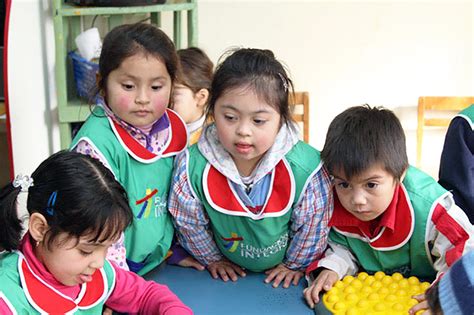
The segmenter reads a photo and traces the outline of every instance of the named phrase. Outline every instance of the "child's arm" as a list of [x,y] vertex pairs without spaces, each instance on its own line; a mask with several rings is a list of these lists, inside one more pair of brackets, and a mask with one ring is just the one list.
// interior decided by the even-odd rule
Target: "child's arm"
[[329,230],[328,223],[333,210],[333,203],[330,179],[325,169],[322,168],[310,179],[303,196],[300,202],[293,211],[291,221],[290,242],[283,263],[272,269],[267,271],[268,277],[264,280],[268,283],[272,281],[275,288],[282,282],[284,287],[288,287],[291,283],[297,284],[302,275],[301,270],[306,268],[311,262],[320,257],[326,247]]
[[209,219],[204,211],[201,203],[192,193],[187,177],[187,172],[186,153],[179,155],[176,161],[170,193],[168,208],[173,217],[173,221],[176,228],[179,241],[181,245],[201,263],[205,265],[222,260],[223,257],[213,239],[213,236],[209,226]]
[[427,224],[427,236],[426,240],[427,248],[431,248],[431,254],[434,260],[434,267],[438,272],[437,279],[458,259],[465,253],[474,249],[474,228],[467,217],[463,210],[458,207],[454,202],[452,196],[446,195],[435,207],[431,217]]
[[106,301],[106,306],[116,311],[120,312],[137,314],[183,315],[193,314],[192,310],[181,302],[177,296],[171,292],[167,286],[159,284],[153,281],[147,281],[136,274],[122,269],[112,263],[114,269],[116,274],[116,280],[115,287],[112,293]]

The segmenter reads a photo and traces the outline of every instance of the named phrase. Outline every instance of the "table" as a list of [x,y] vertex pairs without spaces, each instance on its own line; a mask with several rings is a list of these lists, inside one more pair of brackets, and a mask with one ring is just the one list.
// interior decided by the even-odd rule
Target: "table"
[[265,274],[247,272],[247,277],[239,278],[237,282],[217,280],[212,278],[208,271],[198,271],[192,268],[186,268],[164,264],[163,264],[143,277],[148,280],[154,280],[159,283],[167,285],[186,305],[193,309],[195,315],[261,315],[265,314],[278,315],[311,315],[315,312],[307,306],[302,293],[307,281],[303,279],[298,286],[292,286],[288,289],[280,288],[274,288],[269,284],[264,284]]

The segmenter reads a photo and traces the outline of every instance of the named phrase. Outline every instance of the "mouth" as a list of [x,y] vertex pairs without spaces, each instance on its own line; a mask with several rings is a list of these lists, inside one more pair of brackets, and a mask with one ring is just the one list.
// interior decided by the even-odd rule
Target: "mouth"
[[134,111],[133,113],[138,116],[141,117],[148,116],[146,115],[150,114],[150,111],[144,110],[140,110],[138,111]]
[[78,277],[81,283],[86,283],[92,281],[92,275],[84,274],[80,274],[79,277]]
[[252,148],[253,146],[251,144],[245,143],[236,143],[235,146],[237,151],[242,154],[248,153]]

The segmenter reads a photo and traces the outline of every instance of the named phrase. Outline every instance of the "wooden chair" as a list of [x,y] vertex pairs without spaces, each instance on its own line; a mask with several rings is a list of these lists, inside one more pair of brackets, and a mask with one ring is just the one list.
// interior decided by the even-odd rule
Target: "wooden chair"
[[295,92],[294,95],[290,93],[289,100],[290,105],[293,119],[295,120],[303,132],[303,139],[307,144],[309,140],[309,92]]
[[423,132],[425,127],[442,127],[447,128],[452,118],[460,111],[474,103],[474,97],[443,97],[423,96],[418,98],[418,115],[417,138],[417,156],[416,163],[419,168],[421,164]]

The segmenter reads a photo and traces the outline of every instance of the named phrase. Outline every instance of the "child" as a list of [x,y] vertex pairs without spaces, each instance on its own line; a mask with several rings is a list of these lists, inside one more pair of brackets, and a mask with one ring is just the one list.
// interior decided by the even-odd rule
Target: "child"
[[321,254],[326,245],[328,231],[327,224],[332,211],[329,175],[321,168],[318,150],[298,140],[298,134],[292,123],[288,105],[288,96],[292,83],[283,67],[270,50],[250,49],[238,49],[226,58],[217,68],[212,84],[208,111],[215,122],[205,128],[199,141],[177,159],[169,205],[181,244],[200,262],[205,265],[214,278],[237,281],[237,275],[245,276],[244,270],[259,271],[267,270],[266,283],[273,282],[273,286],[297,284],[305,267]]
[[[126,189],[134,215],[133,223],[125,232],[125,242],[128,267],[133,271],[143,275],[158,265],[165,257],[170,247],[173,236],[173,225],[167,210],[167,201],[173,166],[174,155],[183,150],[187,144],[187,134],[185,124],[177,114],[167,108],[170,100],[171,91],[177,72],[177,57],[174,45],[165,33],[152,25],[143,23],[118,26],[107,34],[104,40],[99,63],[98,88],[104,101],[96,107],[74,139],[72,145],[73,150],[97,158],[112,171],[117,179]],[[123,243],[119,242],[114,245],[109,257],[125,267]]]
[[[0,255],[0,314],[30,314],[35,313],[52,314],[101,314],[104,304],[118,312],[165,314],[192,314],[191,310],[187,307],[165,286],[141,278],[137,275],[122,269],[105,259],[107,249],[134,219],[124,189],[114,178],[113,174],[98,161],[84,155],[73,152],[61,151],[46,159],[34,172],[31,177],[21,175],[2,189],[0,196],[0,219],[2,226],[0,237],[0,246],[9,252]],[[20,241],[22,230],[16,207],[19,192],[27,192],[27,209],[29,213],[28,231]]]
[[474,296],[474,251],[471,251],[463,256],[451,266],[443,277],[434,285],[429,289],[426,295],[429,307],[430,314],[437,315],[448,314],[474,314],[474,301],[472,297]]
[[329,246],[324,256],[308,267],[307,272],[316,278],[305,292],[305,298],[312,308],[319,300],[318,294],[323,290],[328,291],[337,280],[362,270],[372,273],[379,271],[390,273],[399,272],[407,277],[413,275],[426,280],[432,280],[447,270],[449,266],[465,252],[474,247],[473,237],[474,229],[461,209],[455,205],[451,194],[444,189],[430,177],[417,169],[409,166],[406,152],[404,132],[398,119],[391,111],[381,108],[372,108],[366,105],[349,108],[335,118],[329,127],[324,148],[321,154],[325,166],[333,178],[335,194],[334,203],[334,212],[329,224],[331,228]]
[[474,104],[461,112],[452,120],[448,129],[441,157],[439,175],[439,183],[444,187],[452,192],[455,201],[467,214],[471,223],[474,223]]
[[181,67],[180,77],[174,86],[173,93],[173,102],[172,107],[182,118],[186,122],[188,131],[190,135],[189,140],[190,145],[196,143],[202,131],[202,127],[205,121],[205,107],[208,101],[210,88],[213,74],[213,63],[209,58],[201,49],[194,47],[183,49],[177,51]]

